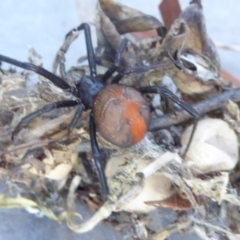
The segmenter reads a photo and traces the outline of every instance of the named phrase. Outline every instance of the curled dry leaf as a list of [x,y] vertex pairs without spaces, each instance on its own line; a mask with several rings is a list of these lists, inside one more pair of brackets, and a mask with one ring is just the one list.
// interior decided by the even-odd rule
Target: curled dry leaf
[[[99,6],[98,8],[96,23],[96,27],[98,40],[98,49],[102,49],[100,54],[101,55],[97,57],[103,61],[102,59],[105,59],[111,63],[114,62],[113,55],[114,57],[122,41],[122,37],[121,36],[116,29],[116,28],[109,18],[102,10]],[[136,56],[131,46],[129,46],[128,51],[123,53],[123,58],[122,63],[123,67],[129,66],[128,67],[134,66],[134,65],[136,61]]]
[[[127,202],[122,206],[122,210],[134,212],[148,212],[154,209],[154,206],[146,205],[145,202],[154,200],[158,199],[160,200],[165,199],[171,196],[175,193],[175,188],[173,188],[171,180],[169,179],[160,172],[155,172],[146,178],[143,189],[139,193],[136,197]],[[110,180],[117,172],[122,170],[128,166],[127,159],[130,159],[130,161],[134,161],[130,155],[125,154],[125,155],[116,156],[111,158],[108,162],[106,168],[106,175]],[[134,160],[138,162],[137,163],[137,167],[134,172],[141,172],[145,169],[146,172],[146,166],[150,164],[145,158],[141,158]],[[164,154],[158,158],[164,162]],[[173,154],[170,158],[174,159]],[[147,176],[148,174],[146,173],[143,175]],[[156,167],[154,167],[155,171],[156,171]]]
[[[109,17],[104,13],[100,7],[98,7],[96,26],[98,41],[98,46],[96,56],[99,62],[103,65],[109,68],[115,60],[114,58],[115,57],[123,38],[118,32],[115,26]],[[123,69],[134,67],[138,65],[142,65],[145,58],[145,52],[147,48],[145,47],[150,45],[148,42],[140,43],[140,45],[128,44],[127,51],[124,52],[122,56],[122,60],[119,67],[120,71]],[[139,86],[141,78],[144,73],[134,73],[136,72],[125,75],[121,82],[123,84],[134,86]]]
[[[134,32],[134,38],[132,33],[124,36],[130,40],[132,44],[129,44],[126,52],[124,52],[122,62],[119,68],[134,67],[137,65],[143,65],[143,63],[146,58],[146,53],[153,43],[156,43],[159,39],[158,35],[164,36],[165,32],[165,28],[160,21],[153,17],[121,4],[109,0],[107,1],[99,1],[98,11],[97,13],[96,24],[98,43],[97,57],[102,64],[109,67],[114,60],[113,57],[117,51],[122,40],[122,34]],[[133,74],[129,74],[123,79],[122,83],[130,85],[134,85],[139,84],[140,75],[138,72]],[[146,39],[136,42],[142,38],[141,32],[146,32],[147,30],[150,35],[151,39],[148,38],[149,42]],[[151,32],[151,30],[158,30],[156,31]]]
[[157,19],[151,15],[147,15],[137,10],[116,2],[112,0],[99,0],[99,3],[101,7],[104,12],[109,18],[113,23],[119,33],[122,34],[133,32],[144,31],[155,29],[159,31],[159,34],[161,31],[165,32],[165,28],[161,22]]
[[[238,141],[237,137],[235,133],[229,126],[226,122],[220,119],[215,119],[208,118],[199,121],[198,125],[193,138],[189,149],[186,155],[185,160],[187,165],[192,171],[195,175],[219,171],[228,170],[232,170],[238,162]],[[187,144],[192,130],[192,126],[189,126],[184,132],[181,138],[181,142],[184,147]]]
[[[158,60],[161,55],[170,57],[170,59],[178,61],[177,66],[170,71],[166,72],[174,81],[180,91],[188,95],[197,95],[201,98],[204,98],[209,95],[213,95],[218,93],[220,87],[225,87],[220,77],[220,67],[219,58],[214,45],[210,38],[208,37],[206,29],[204,16],[203,16],[201,4],[195,1],[193,1],[181,14],[179,18],[173,23],[169,31],[164,39],[161,47],[153,55],[153,59],[156,58],[156,53]],[[155,59],[154,61],[159,61]]]

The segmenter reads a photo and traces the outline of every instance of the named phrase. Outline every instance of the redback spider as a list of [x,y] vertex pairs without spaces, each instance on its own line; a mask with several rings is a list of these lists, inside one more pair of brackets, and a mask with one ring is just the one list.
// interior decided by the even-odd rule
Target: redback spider
[[[0,61],[6,62],[27,70],[31,70],[48,79],[58,87],[71,93],[77,98],[73,100],[67,100],[48,104],[42,108],[24,117],[17,125],[12,134],[12,138],[18,133],[21,127],[29,123],[35,118],[54,109],[77,106],[76,113],[68,127],[70,131],[74,128],[83,111],[88,109],[92,109],[90,116],[89,123],[90,139],[93,157],[95,162],[101,187],[102,198],[105,200],[109,192],[103,165],[96,137],[96,128],[100,135],[110,142],[120,147],[130,147],[138,143],[145,135],[147,131],[150,115],[149,105],[142,94],[149,93],[158,93],[170,99],[181,107],[191,115],[195,120],[195,127],[199,115],[196,110],[176,96],[169,90],[163,87],[157,86],[141,87],[137,89],[129,86],[118,85],[118,83],[125,74],[132,72],[142,72],[157,66],[141,66],[132,68],[128,68],[120,72],[118,68],[124,51],[127,50],[127,39],[123,39],[116,55],[114,63],[106,72],[101,79],[98,78],[96,70],[96,61],[91,38],[90,28],[88,24],[84,23],[72,31],[77,31],[84,30],[87,50],[87,54],[90,72],[90,76],[84,75],[78,82],[75,87],[71,86],[61,78],[42,68],[31,63],[21,62],[2,55],[0,55]],[[111,85],[106,85],[106,81],[117,71],[118,73],[113,79]]]

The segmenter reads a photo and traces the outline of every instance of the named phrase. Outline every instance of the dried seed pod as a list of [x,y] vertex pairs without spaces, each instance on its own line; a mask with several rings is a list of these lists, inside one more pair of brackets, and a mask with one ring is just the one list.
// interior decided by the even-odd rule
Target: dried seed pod
[[201,97],[199,99],[219,93],[219,89],[226,87],[220,77],[220,63],[218,54],[215,46],[207,34],[204,17],[202,11],[202,7],[199,1],[194,1],[182,12],[179,18],[172,24],[171,28],[165,38],[162,45],[163,52],[172,59],[179,61],[178,66],[170,71],[166,73],[171,76],[180,91],[191,96],[197,95]]
[[[186,164],[191,168],[192,172],[196,175],[212,172],[227,170],[232,170],[238,162],[238,142],[237,137],[235,133],[229,126],[226,122],[220,119],[213,119],[210,118],[199,121],[199,122],[195,133],[189,149],[186,155]],[[190,135],[192,130],[192,125],[185,130],[182,136],[181,142],[184,147],[188,143]]]

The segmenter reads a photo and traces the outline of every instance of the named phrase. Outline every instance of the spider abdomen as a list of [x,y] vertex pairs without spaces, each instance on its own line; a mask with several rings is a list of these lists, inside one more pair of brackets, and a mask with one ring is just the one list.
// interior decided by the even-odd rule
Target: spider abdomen
[[121,147],[129,147],[139,142],[143,138],[146,133],[150,115],[148,103],[141,94],[141,93],[131,87],[124,86],[113,84],[107,86],[100,91],[96,96],[94,100],[93,109],[94,116],[97,129],[99,132],[105,139],[114,144]]

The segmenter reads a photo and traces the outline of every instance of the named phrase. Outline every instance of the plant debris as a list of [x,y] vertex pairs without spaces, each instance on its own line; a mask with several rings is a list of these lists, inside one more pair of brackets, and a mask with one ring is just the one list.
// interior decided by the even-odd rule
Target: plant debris
[[[96,30],[98,45],[95,51],[100,75],[112,64],[116,52],[123,38],[128,38],[130,42],[124,54],[120,68],[127,76],[119,83],[135,87],[157,85],[167,87],[162,78],[168,75],[173,81],[182,97],[192,105],[201,115],[194,137],[184,158],[182,156],[190,137],[191,126],[190,117],[185,111],[175,109],[173,104],[164,103],[150,94],[146,99],[152,107],[149,131],[141,142],[134,146],[126,149],[117,147],[98,136],[98,141],[106,166],[105,172],[107,177],[110,193],[105,202],[100,202],[96,170],[92,160],[88,127],[89,111],[83,112],[74,130],[69,134],[67,127],[74,115],[74,109],[55,110],[45,114],[15,132],[14,140],[12,136],[14,128],[23,117],[47,104],[72,98],[71,94],[56,87],[48,80],[27,71],[19,72],[12,69],[0,69],[0,177],[7,185],[7,190],[0,195],[0,208],[24,208],[30,213],[46,216],[59,223],[65,220],[69,228],[75,232],[80,233],[92,230],[98,223],[107,218],[114,212],[119,212],[117,224],[112,224],[118,229],[123,225],[133,235],[141,239],[159,240],[168,238],[174,232],[188,233],[195,232],[201,239],[211,239],[214,234],[219,239],[240,239],[240,229],[238,211],[240,204],[239,189],[239,147],[240,119],[239,114],[240,90],[223,81],[220,75],[220,63],[215,46],[207,35],[201,0],[193,1],[180,13],[179,5],[173,10],[171,4],[178,1],[163,1],[160,7],[163,15],[170,7],[171,19],[166,17],[166,12],[163,17],[165,24],[153,17],[111,0],[99,0],[96,9]],[[53,66],[53,73],[60,72],[61,77],[73,86],[90,69],[82,63],[66,72],[65,65],[65,54],[73,41],[80,37],[76,34],[68,35],[56,55]],[[177,212],[176,217],[170,225],[156,229],[151,227],[151,223],[144,220],[143,213],[149,215],[160,207]],[[74,208],[78,201],[85,201],[92,210],[92,217],[87,220]],[[29,50],[29,61],[41,67],[45,62],[33,48]],[[137,217],[132,221],[122,215],[123,211],[134,213]],[[145,65],[145,70],[134,72],[125,70]],[[83,166],[82,158],[88,159],[88,166]],[[213,221],[211,215],[218,215],[218,219]],[[129,226],[131,222],[135,231],[131,232]],[[173,15],[178,15],[176,20]]]

